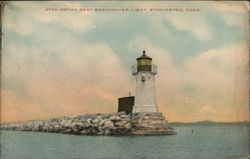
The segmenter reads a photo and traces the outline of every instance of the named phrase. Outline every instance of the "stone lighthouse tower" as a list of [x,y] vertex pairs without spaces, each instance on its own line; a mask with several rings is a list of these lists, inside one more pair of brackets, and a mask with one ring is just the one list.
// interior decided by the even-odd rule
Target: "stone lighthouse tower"
[[135,99],[132,113],[153,112],[158,112],[156,103],[155,88],[155,76],[157,73],[157,66],[154,64],[152,64],[152,58],[146,55],[146,53],[144,49],[143,51],[143,55],[137,58],[137,64],[133,65],[132,69],[132,73],[135,78],[136,83],[135,86]]

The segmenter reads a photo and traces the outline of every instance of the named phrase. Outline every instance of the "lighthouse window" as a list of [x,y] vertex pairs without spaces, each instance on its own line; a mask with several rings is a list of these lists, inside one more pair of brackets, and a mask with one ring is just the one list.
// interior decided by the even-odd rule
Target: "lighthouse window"
[[144,82],[146,80],[144,75],[143,77],[142,75],[142,77],[141,81]]

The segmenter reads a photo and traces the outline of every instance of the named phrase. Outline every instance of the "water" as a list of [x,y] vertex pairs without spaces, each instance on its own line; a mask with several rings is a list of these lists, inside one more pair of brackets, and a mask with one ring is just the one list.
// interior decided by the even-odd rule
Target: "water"
[[120,137],[102,136],[81,136],[58,134],[34,132],[2,131],[1,138],[1,159],[229,159],[246,158],[249,154],[249,127],[245,125],[215,125],[213,126],[175,126],[174,128],[179,134],[175,136],[143,136],[139,137],[131,136]]

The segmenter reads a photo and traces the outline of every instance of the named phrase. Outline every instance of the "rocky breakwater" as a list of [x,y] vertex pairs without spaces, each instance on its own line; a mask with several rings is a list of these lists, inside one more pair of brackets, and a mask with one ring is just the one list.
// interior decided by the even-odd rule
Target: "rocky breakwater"
[[153,113],[136,114],[126,115],[125,112],[117,112],[119,113],[105,114],[101,114],[83,115],[71,117],[64,117],[56,118],[49,120],[36,120],[20,122],[10,123],[1,124],[1,130],[31,131],[43,132],[60,133],[82,135],[170,135],[175,134],[172,128],[169,127],[165,119],[161,114]]

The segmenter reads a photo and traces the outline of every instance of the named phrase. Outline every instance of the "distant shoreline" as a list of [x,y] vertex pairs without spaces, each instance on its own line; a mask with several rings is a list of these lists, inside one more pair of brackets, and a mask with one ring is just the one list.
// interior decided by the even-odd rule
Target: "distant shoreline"
[[205,120],[206,121],[191,122],[169,122],[169,124],[173,126],[184,125],[205,125],[203,126],[208,125],[250,125],[250,122],[248,121],[231,122],[220,122]]

